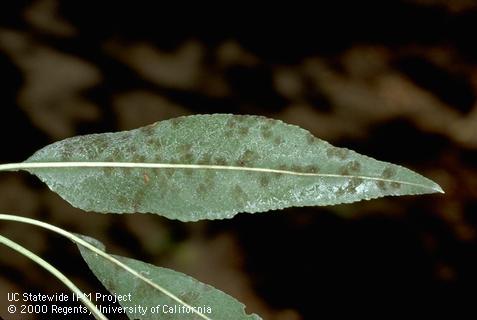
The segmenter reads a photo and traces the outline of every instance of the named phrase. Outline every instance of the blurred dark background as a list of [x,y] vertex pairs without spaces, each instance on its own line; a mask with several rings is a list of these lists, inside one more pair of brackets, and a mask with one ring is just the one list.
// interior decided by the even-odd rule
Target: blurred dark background
[[[273,320],[320,319],[330,312],[352,311],[354,315],[379,313],[382,317],[417,308],[429,314],[451,309],[475,313],[477,278],[477,103],[477,48],[474,34],[477,27],[477,2],[469,0],[360,1],[358,5],[343,1],[306,7],[229,5],[211,10],[186,6],[174,11],[143,1],[120,2],[35,0],[0,2],[0,104],[2,122],[0,128],[0,162],[20,162],[46,144],[75,135],[130,129],[181,115],[221,112],[264,115],[301,126],[335,145],[347,147],[378,159],[404,165],[438,182],[447,194],[382,199],[332,207],[300,208],[253,215],[240,214],[231,220],[190,223],[182,223],[151,215],[106,215],[83,212],[71,207],[35,178],[23,173],[2,173],[0,180],[0,212],[33,217],[102,240],[112,252],[182,271],[227,292],[247,305],[247,310]],[[104,290],[84,264],[74,245],[56,236],[28,225],[0,222],[0,233],[16,240],[53,263],[86,291]],[[6,319],[56,319],[31,315],[14,316],[7,314],[7,292],[68,292],[59,282],[31,262],[4,248],[0,248],[0,315]]]

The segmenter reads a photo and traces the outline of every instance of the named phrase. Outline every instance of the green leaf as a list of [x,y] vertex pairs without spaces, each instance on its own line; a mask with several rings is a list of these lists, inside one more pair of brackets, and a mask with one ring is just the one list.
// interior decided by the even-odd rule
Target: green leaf
[[129,131],[87,135],[70,138],[50,145],[38,151],[23,164],[32,173],[36,175],[52,189],[74,206],[87,211],[120,213],[149,212],[184,221],[230,218],[240,212],[260,212],[294,206],[332,205],[391,195],[409,195],[442,192],[441,188],[434,182],[403,167],[375,160],[344,148],[337,148],[298,127],[262,117],[216,114],[182,117],[160,122],[141,128]]
[[[83,247],[78,245],[81,254],[91,270],[102,283],[113,295],[124,297],[123,301],[118,301],[130,319],[150,320],[163,319],[182,319],[247,320],[262,319],[255,314],[247,315],[244,310],[245,306],[234,298],[212,287],[184,274],[168,269],[159,267],[136,260],[114,255],[110,255],[115,259],[144,276],[155,284],[159,285],[184,303],[181,303],[172,299],[141,279],[108,260]],[[105,246],[96,239],[84,236],[79,236],[104,252]],[[99,301],[95,302],[106,307],[110,304]],[[185,306],[195,307],[195,313]]]

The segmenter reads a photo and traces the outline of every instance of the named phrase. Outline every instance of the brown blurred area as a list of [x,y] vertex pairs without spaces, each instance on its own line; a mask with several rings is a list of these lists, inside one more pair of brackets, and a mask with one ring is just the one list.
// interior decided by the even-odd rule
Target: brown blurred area
[[[447,194],[382,199],[332,207],[298,208],[252,215],[240,214],[231,220],[182,223],[151,215],[106,215],[85,212],[71,207],[35,178],[23,173],[2,173],[0,180],[0,212],[36,218],[102,240],[111,252],[181,271],[223,290],[246,304],[247,310],[272,320],[321,319],[329,312],[339,313],[351,309],[356,315],[384,311],[381,315],[418,308],[429,313],[451,308],[475,312],[475,289],[477,285],[477,47],[473,33],[477,26],[477,3],[470,0],[420,0],[347,3],[339,0],[332,6],[320,4],[313,8],[269,8],[266,12],[244,5],[206,14],[189,8],[174,13],[142,1],[108,4],[104,2],[39,0],[35,1],[7,1],[0,3],[0,100],[2,113],[0,162],[21,162],[42,146],[74,135],[131,129],[175,116],[203,113],[259,114],[297,124],[337,146],[347,147],[378,159],[404,165],[438,182]],[[104,290],[89,271],[72,243],[34,227],[1,221],[0,233],[26,246],[58,267],[85,291]],[[0,316],[6,319],[51,319],[55,317],[15,316],[7,314],[7,292],[68,292],[59,282],[31,262],[4,248],[0,248]]]

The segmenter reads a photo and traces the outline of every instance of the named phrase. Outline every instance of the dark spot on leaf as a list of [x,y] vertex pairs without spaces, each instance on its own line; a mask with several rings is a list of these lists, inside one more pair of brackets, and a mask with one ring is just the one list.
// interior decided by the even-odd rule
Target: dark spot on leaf
[[188,143],[187,144],[183,144],[179,146],[179,150],[181,153],[185,153],[190,152],[191,148],[192,148],[192,144]]
[[391,167],[386,167],[382,173],[382,177],[386,179],[388,179],[394,176],[396,173],[395,169]]
[[216,159],[215,162],[216,165],[224,166],[227,165],[227,162],[225,158],[221,157],[220,157]]
[[188,152],[189,153],[184,154],[183,159],[184,162],[188,163],[192,163],[194,158],[194,155],[192,153]]
[[144,163],[145,161],[145,157],[142,155],[134,155],[133,160],[136,163]]
[[184,172],[186,176],[191,177],[193,175],[194,171],[193,169],[187,168],[182,170],[184,171],[182,172]]
[[236,125],[236,120],[232,117],[227,121],[226,126],[230,128],[234,128]]
[[239,159],[237,164],[240,166],[249,166],[253,165],[253,162],[258,159],[258,154],[255,152],[251,150],[246,150],[241,156]]
[[340,187],[336,192],[335,194],[339,197],[344,195],[346,191],[345,189]]
[[213,189],[215,185],[215,181],[216,173],[214,170],[206,170],[206,172],[204,182],[209,190]]
[[283,141],[284,141],[282,137],[277,136],[277,137],[274,138],[273,142],[275,145],[279,145],[283,143]]
[[233,189],[233,193],[234,197],[237,201],[238,202],[242,204],[245,200],[246,202],[247,195],[239,185],[236,185]]
[[234,134],[233,130],[226,130],[224,134],[226,138],[231,138]]
[[272,136],[272,131],[269,129],[262,129],[261,134],[263,138],[267,140],[271,138]]
[[249,128],[247,127],[241,127],[239,130],[239,134],[242,135],[247,135],[249,132]]
[[199,195],[205,195],[207,192],[207,188],[205,184],[204,183],[200,183],[196,190]]
[[161,153],[160,155],[159,153],[155,155],[154,158],[154,162],[157,163],[163,163],[164,159],[162,158]]
[[340,173],[343,175],[349,175],[352,173],[357,173],[359,172],[361,168],[361,164],[357,161],[354,160],[349,162],[346,165],[340,168]]
[[124,207],[128,205],[128,198],[122,195],[118,196],[117,200],[120,205]]
[[261,187],[267,187],[269,185],[270,181],[270,177],[264,174],[260,177],[260,178],[259,182]]
[[112,175],[113,169],[112,167],[104,167],[103,170],[104,175],[108,177]]
[[361,164],[358,161],[354,160],[350,162],[349,161],[348,166],[350,171],[355,173],[359,172],[361,168]]
[[132,173],[132,171],[133,169],[129,167],[121,167],[121,169],[123,173],[123,175],[131,175]]
[[360,178],[355,178],[357,177],[353,178],[352,178],[348,185],[346,189],[346,192],[351,193],[356,193],[357,191],[357,187],[364,181]]
[[401,183],[395,182],[391,182],[391,188],[396,189],[400,189],[401,187]]
[[376,181],[376,184],[378,188],[382,191],[386,191],[387,189],[386,183],[384,181],[380,180]]
[[292,165],[291,170],[294,172],[299,172],[299,173],[303,172],[303,168],[301,166],[297,165]]
[[245,115],[236,115],[234,116],[238,122],[242,122],[242,123],[248,120],[249,117]]
[[163,172],[165,173],[167,177],[171,178],[173,175],[175,171],[175,169],[171,168],[163,168]]
[[328,148],[326,152],[328,157],[333,158],[338,158],[342,160],[345,160],[349,155],[349,150],[347,149],[341,148],[332,147]]
[[310,173],[319,173],[320,170],[318,166],[316,165],[309,165],[305,168],[305,172]]
[[206,153],[204,154],[203,154],[198,162],[198,164],[205,165],[207,165],[211,163],[211,155],[207,153]]
[[348,176],[349,174],[349,172],[347,166],[342,166],[344,167],[341,167],[339,171],[340,175]]

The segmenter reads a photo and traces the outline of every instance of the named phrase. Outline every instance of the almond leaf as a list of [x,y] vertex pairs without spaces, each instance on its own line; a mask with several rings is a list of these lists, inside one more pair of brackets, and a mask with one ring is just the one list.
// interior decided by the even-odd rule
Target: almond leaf
[[333,205],[386,196],[409,195],[444,192],[436,183],[406,168],[376,160],[347,149],[335,147],[298,127],[264,117],[215,114],[182,117],[164,121],[130,131],[86,135],[70,138],[44,147],[23,163],[25,169],[36,175],[54,191],[74,206],[84,210],[108,213],[156,213],[172,219],[187,221],[230,218],[240,212],[261,212],[295,206]]
[[[165,288],[169,293],[178,298],[179,302],[159,291],[146,282],[107,259],[78,244],[81,255],[91,270],[106,288],[114,295],[124,297],[117,300],[125,310],[130,319],[150,320],[163,319],[178,319],[249,320],[261,320],[256,314],[248,315],[244,312],[245,306],[234,298],[212,287],[184,274],[168,269],[159,267],[140,261],[116,255],[109,255],[124,265],[139,273],[153,283]],[[103,251],[105,250],[104,244],[90,237],[78,235],[83,239]],[[107,308],[108,303],[95,301]],[[186,306],[195,308],[194,312]]]

